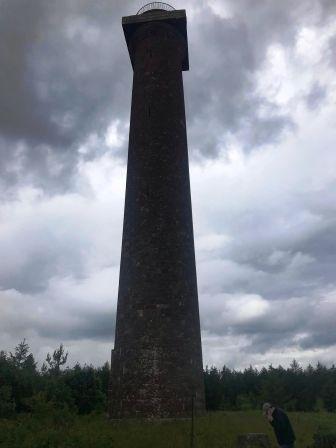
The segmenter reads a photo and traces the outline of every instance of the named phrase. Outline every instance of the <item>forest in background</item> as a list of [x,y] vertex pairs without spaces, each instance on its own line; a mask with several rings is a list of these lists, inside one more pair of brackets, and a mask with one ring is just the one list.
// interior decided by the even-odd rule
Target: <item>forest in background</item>
[[[9,418],[26,413],[35,414],[58,411],[65,419],[67,415],[76,414],[105,413],[107,405],[107,393],[109,377],[109,364],[107,363],[100,367],[90,365],[67,367],[68,356],[62,344],[51,354],[47,353],[45,361],[39,369],[26,339],[17,345],[13,352],[0,351],[0,418]],[[336,412],[336,366],[326,367],[320,363],[303,368],[294,360],[288,368],[270,366],[259,370],[250,367],[242,371],[233,370],[226,367],[219,369],[215,367],[206,367],[204,372],[206,403],[207,410],[212,411],[220,410],[233,411],[260,410],[263,401],[269,401],[289,411],[299,411],[308,412],[324,410],[330,412]]]

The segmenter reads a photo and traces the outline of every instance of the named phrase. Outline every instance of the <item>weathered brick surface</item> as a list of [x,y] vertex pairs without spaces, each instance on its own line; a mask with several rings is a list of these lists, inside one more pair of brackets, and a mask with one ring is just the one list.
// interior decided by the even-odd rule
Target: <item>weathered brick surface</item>
[[112,355],[109,394],[109,413],[111,418],[171,418],[188,417],[191,413],[191,394],[195,394],[196,413],[204,411],[204,390],[198,302],[190,190],[182,72],[182,65],[187,49],[185,38],[168,21],[147,21],[138,26],[129,44],[134,70],[124,222],[119,287],[115,343]]

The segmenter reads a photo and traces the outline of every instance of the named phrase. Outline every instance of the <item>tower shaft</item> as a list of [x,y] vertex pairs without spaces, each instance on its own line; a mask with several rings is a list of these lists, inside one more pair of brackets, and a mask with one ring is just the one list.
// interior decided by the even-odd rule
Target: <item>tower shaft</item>
[[111,376],[109,392],[109,412],[111,418],[143,417],[148,418],[186,417],[190,415],[192,393],[195,397],[196,412],[204,409],[203,375],[198,301],[189,175],[182,70],[186,60],[187,41],[170,19],[175,12],[169,13],[165,12],[160,21],[157,13],[146,13],[139,24],[137,15],[127,18],[132,30],[124,26],[134,72],[128,158],[126,193],[115,341],[111,364]]

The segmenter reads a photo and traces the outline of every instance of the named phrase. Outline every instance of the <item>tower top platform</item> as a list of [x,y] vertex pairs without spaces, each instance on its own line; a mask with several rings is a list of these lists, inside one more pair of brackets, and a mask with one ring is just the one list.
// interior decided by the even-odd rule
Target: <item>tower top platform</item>
[[[133,65],[131,46],[131,40],[133,35],[141,25],[153,22],[162,22],[175,28],[178,33],[185,39],[186,49],[186,53],[183,61],[182,62],[182,70],[185,71],[189,70],[188,42],[187,31],[187,27],[186,10],[176,10],[167,4],[159,2],[155,2],[144,6],[140,9],[136,15],[122,17],[122,25],[132,65]],[[167,5],[161,8],[158,5]],[[153,7],[149,5],[154,5]],[[168,9],[169,7],[173,9]]]
[[168,4],[163,2],[152,2],[145,5],[138,10],[137,15],[142,14],[149,11],[158,10],[172,11],[176,9],[175,8]]

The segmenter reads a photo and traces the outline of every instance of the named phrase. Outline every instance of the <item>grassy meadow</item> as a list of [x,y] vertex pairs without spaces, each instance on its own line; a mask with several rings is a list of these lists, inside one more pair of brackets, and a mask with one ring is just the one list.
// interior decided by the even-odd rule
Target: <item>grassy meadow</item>
[[[134,422],[110,423],[103,414],[94,414],[83,416],[75,416],[66,412],[31,417],[27,415],[11,420],[0,419],[0,448],[152,448],[182,448],[190,447],[190,421],[154,423]],[[271,428],[259,412],[253,411],[217,412],[209,413],[204,417],[195,419],[195,448],[214,448],[235,447],[237,435],[250,432],[263,432],[269,434],[272,442],[272,446],[276,447],[274,436]],[[316,413],[288,413],[297,435],[297,448],[305,448],[312,445],[314,433],[321,429],[326,431],[336,429],[336,414],[320,412]]]

